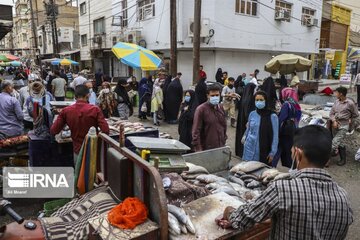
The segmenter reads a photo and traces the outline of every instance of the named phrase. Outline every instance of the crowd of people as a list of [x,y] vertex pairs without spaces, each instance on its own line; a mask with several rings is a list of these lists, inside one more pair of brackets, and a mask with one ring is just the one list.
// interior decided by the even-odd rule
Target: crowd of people
[[[1,85],[0,108],[4,110],[0,114],[0,138],[6,138],[16,136],[33,129],[35,125],[37,134],[48,135],[52,124],[52,115],[49,101],[64,101],[68,92],[73,91],[80,86],[84,86],[88,89],[87,102],[98,107],[105,118],[118,117],[125,120],[134,114],[133,106],[138,105],[138,116],[142,121],[149,117],[153,118],[153,124],[159,126],[162,119],[169,124],[178,124],[179,140],[190,147],[192,151],[201,151],[225,146],[227,138],[227,118],[236,131],[235,154],[245,160],[263,162],[275,168],[280,160],[282,165],[292,169],[293,165],[291,154],[294,133],[301,118],[301,108],[299,103],[298,88],[300,81],[295,72],[289,84],[284,74],[276,81],[271,76],[261,81],[258,78],[259,70],[257,69],[247,78],[245,72],[235,79],[219,68],[215,76],[216,83],[207,82],[207,74],[200,65],[199,74],[199,81],[193,90],[188,90],[184,92],[181,80],[182,74],[178,73],[174,78],[161,69],[155,76],[147,75],[139,81],[133,76],[128,79],[120,79],[114,87],[110,81],[100,70],[96,73],[93,81],[86,78],[84,71],[75,76],[70,71],[58,70],[45,74],[27,73],[23,71],[15,71],[13,82],[3,81]],[[329,127],[333,134],[333,155],[340,155],[339,165],[344,165],[346,161],[346,152],[343,139],[353,120],[359,116],[356,105],[352,99],[346,98],[346,88],[339,87],[336,91],[337,100],[332,108]],[[24,86],[19,89],[18,84],[14,85],[15,79],[21,79]]]

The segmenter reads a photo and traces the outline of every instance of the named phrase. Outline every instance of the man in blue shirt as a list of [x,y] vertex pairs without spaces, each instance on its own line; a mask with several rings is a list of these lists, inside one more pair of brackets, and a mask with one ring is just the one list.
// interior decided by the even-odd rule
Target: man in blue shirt
[[11,81],[6,80],[1,82],[0,105],[0,139],[5,139],[7,138],[21,135],[23,132],[23,122],[24,116],[19,102],[16,98],[11,96],[11,94],[13,91],[13,85]]

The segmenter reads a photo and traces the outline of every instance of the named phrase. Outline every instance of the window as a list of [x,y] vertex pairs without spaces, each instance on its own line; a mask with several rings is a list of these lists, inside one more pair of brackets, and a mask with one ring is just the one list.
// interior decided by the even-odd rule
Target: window
[[81,45],[83,46],[87,46],[87,34],[83,34],[82,36],[81,34]]
[[105,20],[103,16],[102,18],[95,20],[94,21],[94,34],[101,34],[105,33]]
[[42,37],[43,36],[39,36],[38,39],[38,43],[41,48],[42,46],[42,42],[43,44]]
[[[121,3],[122,8],[123,12],[122,13],[121,26],[123,27],[127,27],[128,25],[128,17],[127,4],[127,0],[123,0]],[[125,9],[127,10],[124,10]]]
[[315,14],[316,11],[312,9],[303,7],[302,10],[302,25],[308,25],[310,20],[308,19],[314,18]]
[[290,22],[291,13],[292,5],[293,4],[283,1],[276,0],[276,3],[275,8],[276,14],[283,13],[284,15],[284,21]]
[[155,16],[155,0],[138,0],[138,19],[141,21],[149,19]]
[[82,15],[86,14],[86,2],[84,2],[80,4],[80,15]]
[[112,43],[114,46],[117,42],[117,37],[113,37],[112,39]]
[[257,0],[236,0],[235,8],[235,12],[241,14],[252,16],[257,16],[257,9],[258,5]]

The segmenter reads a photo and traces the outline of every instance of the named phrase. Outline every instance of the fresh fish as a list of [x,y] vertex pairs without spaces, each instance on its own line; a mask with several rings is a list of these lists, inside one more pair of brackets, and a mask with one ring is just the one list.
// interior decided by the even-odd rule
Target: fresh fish
[[267,165],[266,167],[263,167],[256,170],[248,173],[249,174],[253,175],[259,178],[261,178],[261,177],[265,171],[266,172],[267,170],[271,170],[271,167],[270,169]]
[[188,232],[186,226],[183,224],[181,224],[180,227],[182,233],[187,234]]
[[233,187],[235,191],[239,193],[240,195],[247,191],[249,191],[249,189],[244,186],[243,186],[236,183],[230,182],[228,183]]
[[205,185],[205,183],[201,183],[199,180],[191,179],[192,180],[187,180],[186,182],[194,185],[204,187]]
[[229,183],[227,182],[215,182],[213,183],[207,184],[205,187],[209,190],[214,190],[224,186],[229,186]]
[[211,174],[201,174],[203,175],[199,175],[196,179],[202,182],[208,183],[219,182],[227,182],[227,180],[225,178],[219,177],[215,175]]
[[263,179],[263,182],[267,183],[271,180],[275,178],[276,176],[280,174],[280,172],[276,169],[272,168],[274,169],[269,169],[263,172],[261,176],[261,179]]
[[205,168],[201,166],[196,165],[191,163],[186,163],[186,164],[189,168],[189,170],[188,171],[184,171],[184,173],[192,174],[196,173],[209,174],[208,170]]
[[231,167],[230,172],[235,173],[239,171],[241,171],[247,173],[257,170],[264,167],[268,167],[267,165],[261,162],[253,161],[244,161],[236,165],[232,168]]
[[178,220],[174,215],[169,212],[168,213],[168,220],[169,228],[169,232],[175,234],[173,235],[177,235],[181,234],[180,224]]
[[196,230],[194,226],[189,217],[188,216],[188,220],[186,225],[185,225],[187,229],[190,233],[195,234],[196,232]]
[[[183,209],[173,205],[168,204],[168,212],[172,214],[176,217],[178,221],[186,226],[187,230],[192,233],[195,234],[195,230],[194,226],[191,221],[189,217]],[[179,224],[179,228],[180,230],[180,226]]]
[[204,174],[202,173],[188,173],[184,172],[180,174],[183,179],[188,180],[192,180],[197,178],[195,177],[199,177],[197,176]]
[[171,184],[171,181],[169,177],[164,177],[162,180],[164,189],[166,190],[170,188]]
[[238,185],[244,186],[245,185],[244,181],[239,178],[238,178],[234,176],[229,176],[229,181],[235,183],[240,184]]
[[243,175],[239,178],[244,181],[244,182],[249,179],[254,180],[258,180],[258,178],[256,176],[248,174],[244,175]]
[[254,180],[252,181],[245,186],[248,188],[257,188],[262,187],[262,183],[256,180]]
[[178,220],[180,223],[184,224],[188,223],[187,222],[188,217],[183,209],[178,207],[174,205],[168,204],[168,212],[169,212],[175,216]]
[[283,179],[290,179],[291,177],[290,173],[281,173],[277,175],[274,179],[274,181],[280,180]]
[[247,174],[241,171],[237,171],[235,174],[236,177],[240,177],[244,175],[245,175]]

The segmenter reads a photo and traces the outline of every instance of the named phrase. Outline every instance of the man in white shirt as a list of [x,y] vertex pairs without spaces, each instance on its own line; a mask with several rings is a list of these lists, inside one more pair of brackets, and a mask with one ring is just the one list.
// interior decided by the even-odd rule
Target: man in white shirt
[[231,125],[232,127],[236,127],[235,125],[236,121],[235,114],[235,100],[240,97],[238,96],[240,95],[236,94],[234,86],[235,79],[233,77],[229,77],[228,80],[228,85],[223,88],[222,91],[221,96],[223,97],[223,101],[222,104],[225,111],[230,117],[231,121]]
[[65,100],[66,86],[66,81],[65,79],[60,77],[60,73],[57,69],[54,73],[55,73],[56,78],[52,80],[51,84],[52,86],[52,93],[56,100],[57,101],[63,101]]
[[78,77],[76,77],[72,83],[72,87],[75,89],[77,86],[82,85],[88,80],[84,77],[84,73],[80,72]]

